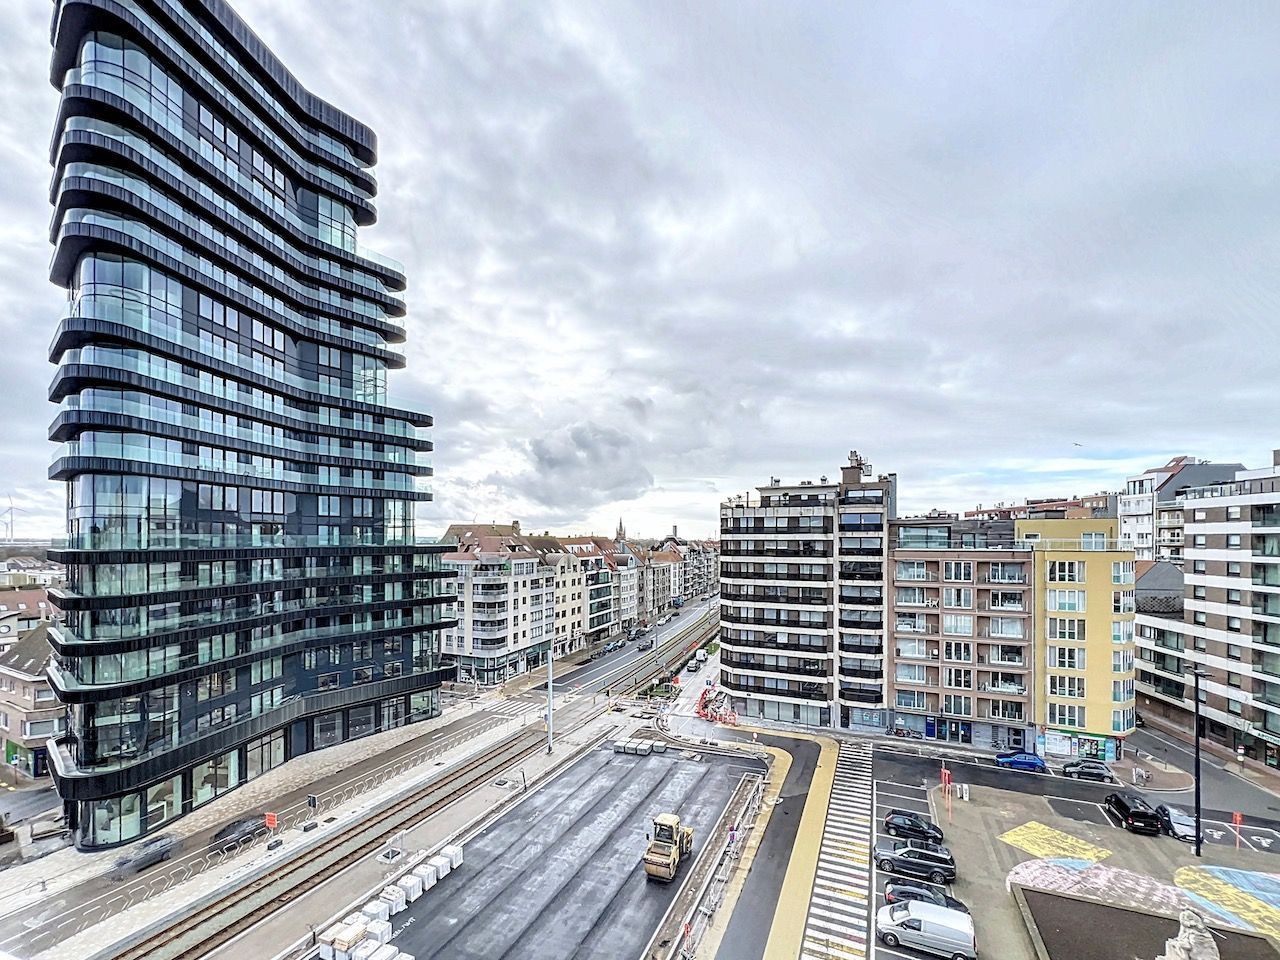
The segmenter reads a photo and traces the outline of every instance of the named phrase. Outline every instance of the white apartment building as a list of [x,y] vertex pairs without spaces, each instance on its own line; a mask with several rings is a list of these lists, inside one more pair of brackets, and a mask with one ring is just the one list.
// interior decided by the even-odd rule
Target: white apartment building
[[443,654],[459,663],[459,681],[494,685],[542,664],[551,648],[555,625],[556,570],[547,564],[518,531],[514,533],[490,534],[455,525],[447,535],[458,537],[458,547],[443,557],[444,565],[456,575],[456,626],[445,631],[442,638]]
[[1143,595],[1139,581],[1138,650],[1138,707],[1146,715],[1190,732],[1194,705],[1191,670],[1206,670],[1200,693],[1206,738],[1232,751],[1242,747],[1247,760],[1280,769],[1280,451],[1276,451],[1271,468],[1237,471],[1233,480],[1185,490],[1177,497],[1184,517],[1182,606],[1142,610]]
[[720,505],[721,682],[740,716],[835,728],[882,728],[887,718],[883,675],[887,525],[895,508],[896,478],[892,473],[870,481],[870,466],[853,452],[838,484],[820,480],[785,486],[776,480],[758,489],[758,499],[734,498]]
[[1120,548],[1134,550],[1136,561],[1165,559],[1177,562],[1180,558],[1181,535],[1177,530],[1177,514],[1167,511],[1161,518],[1161,509],[1175,502],[1179,490],[1232,479],[1236,471],[1245,469],[1241,463],[1213,463],[1185,456],[1172,458],[1165,466],[1150,469],[1135,477],[1128,478],[1118,501],[1119,534]]

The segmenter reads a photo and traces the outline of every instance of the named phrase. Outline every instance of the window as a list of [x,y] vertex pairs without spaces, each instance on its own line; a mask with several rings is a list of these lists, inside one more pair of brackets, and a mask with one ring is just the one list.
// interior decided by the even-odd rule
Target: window
[[1081,648],[1050,646],[1048,650],[1048,660],[1050,668],[1055,669],[1084,670],[1086,666],[1086,650]]
[[1050,561],[1048,565],[1048,582],[1084,583],[1086,579],[1085,561]]
[[1240,617],[1227,617],[1227,630],[1233,632],[1241,632],[1242,628],[1242,622]]
[[1240,590],[1236,589],[1227,589],[1226,600],[1228,604],[1240,604],[1242,601],[1242,595]]
[[1073,705],[1059,704],[1050,702],[1048,706],[1048,721],[1050,725],[1059,726],[1078,727],[1082,729],[1085,725],[1085,707],[1081,705]]
[[1124,703],[1134,700],[1134,679],[1128,679],[1126,680],[1117,680],[1112,682],[1112,701],[1118,703]]
[[926,696],[924,692],[920,691],[908,691],[898,690],[896,693],[896,707],[900,708],[920,710],[925,709],[926,703]]
[[1107,549],[1107,539],[1105,533],[1083,533],[1081,536],[1081,549],[1087,551],[1103,551]]
[[1130,590],[1126,591],[1113,591],[1113,597],[1112,612],[1120,614],[1131,613],[1135,612],[1136,607],[1135,602],[1135,591]]
[[1235,715],[1242,715],[1242,702],[1234,699],[1228,699],[1227,704],[1227,708],[1229,712]]
[[897,580],[924,581],[930,578],[924,561],[914,560],[916,561],[898,561],[895,575]]
[[1085,612],[1085,605],[1086,591],[1076,590],[1050,589],[1047,593],[1047,610],[1052,611]]
[[1112,621],[1112,642],[1115,644],[1128,644],[1134,641],[1134,621]]
[[1202,585],[1197,585],[1193,587],[1193,598],[1198,599],[1205,599],[1207,595],[1206,587]]
[[1195,560],[1193,563],[1193,573],[1201,574],[1206,573],[1207,567],[1206,561],[1200,560]]
[[952,635],[965,636],[973,636],[973,615],[944,614],[942,618],[943,622],[943,633]]
[[973,563],[969,561],[944,561],[944,580],[951,581],[971,582],[973,578]]
[[972,662],[973,657],[972,652],[972,644],[967,642],[953,641],[945,641],[944,646],[944,654],[946,659],[963,662]]
[[1193,520],[1198,521],[1204,521],[1206,518],[1206,511],[1202,509],[1197,509],[1193,511]]
[[1242,688],[1241,676],[1239,674],[1228,672],[1226,677],[1226,681],[1229,686],[1237,688]]
[[1241,575],[1241,563],[1236,561],[1231,561],[1227,563],[1227,571],[1228,575],[1237,576]]
[[1241,546],[1241,536],[1238,534],[1227,534],[1227,547],[1231,549],[1239,549]]
[[973,685],[972,670],[968,669],[956,668],[947,667],[946,671],[945,682],[946,686],[964,689],[972,689]]
[[1135,715],[1135,710],[1132,708],[1125,708],[1112,711],[1112,726],[1113,732],[1120,733],[1127,733],[1134,729]]
[[1205,638],[1196,635],[1193,639],[1193,650],[1200,652],[1205,652],[1207,649],[1207,642]]
[[1085,679],[1081,677],[1065,676],[1050,673],[1049,680],[1049,696],[1078,699],[1085,699]]
[[943,712],[947,714],[959,716],[972,716],[972,698],[968,696],[946,694],[943,698]]
[[1134,661],[1134,653],[1131,651],[1113,651],[1112,662],[1112,672],[1117,673],[1127,673],[1133,671]]
[[1112,563],[1112,583],[1118,585],[1130,584],[1134,583],[1135,564],[1134,561],[1117,561]]
[[1241,519],[1241,508],[1238,506],[1227,507],[1227,520],[1237,520]]
[[1196,625],[1205,625],[1207,622],[1207,617],[1205,612],[1201,611],[1196,611],[1193,615],[1193,620]]
[[1047,619],[1048,639],[1066,640],[1083,642],[1085,638],[1085,621],[1081,619],[1075,619],[1051,617]]
[[1206,535],[1195,535],[1193,538],[1193,546],[1197,548],[1204,548],[1206,545]]
[[973,592],[971,588],[959,588],[949,587],[944,589],[944,602],[947,607],[973,608]]
[[1232,644],[1228,644],[1227,649],[1227,656],[1229,660],[1240,661],[1242,658],[1242,648],[1238,645]]

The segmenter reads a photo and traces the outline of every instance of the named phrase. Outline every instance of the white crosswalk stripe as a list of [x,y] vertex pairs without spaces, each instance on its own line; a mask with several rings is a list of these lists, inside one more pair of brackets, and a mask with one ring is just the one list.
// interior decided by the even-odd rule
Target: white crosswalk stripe
[[801,960],[865,960],[868,956],[869,901],[871,877],[870,850],[874,839],[873,782],[870,744],[846,741],[840,745],[827,816],[819,852],[817,870],[808,910]]

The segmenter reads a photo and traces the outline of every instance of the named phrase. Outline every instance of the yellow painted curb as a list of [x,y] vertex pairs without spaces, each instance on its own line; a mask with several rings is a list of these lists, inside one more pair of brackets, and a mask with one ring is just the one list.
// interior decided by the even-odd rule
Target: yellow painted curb
[[776,907],[763,960],[796,960],[802,950],[809,906],[828,809],[838,753],[838,745],[832,738],[796,733],[780,734],[775,730],[759,731],[770,735],[811,741],[820,744],[820,751]]

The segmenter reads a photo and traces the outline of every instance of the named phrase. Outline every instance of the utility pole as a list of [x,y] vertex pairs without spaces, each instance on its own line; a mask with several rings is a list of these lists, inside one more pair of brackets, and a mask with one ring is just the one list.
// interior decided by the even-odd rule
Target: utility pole
[[1195,832],[1194,851],[1197,858],[1201,857],[1202,839],[1201,775],[1201,725],[1200,702],[1201,678],[1209,674],[1195,666],[1192,671],[1194,679],[1194,786]]
[[547,689],[547,707],[546,711],[547,721],[547,752],[552,754],[553,748],[553,674],[554,652],[554,638],[548,650]]

